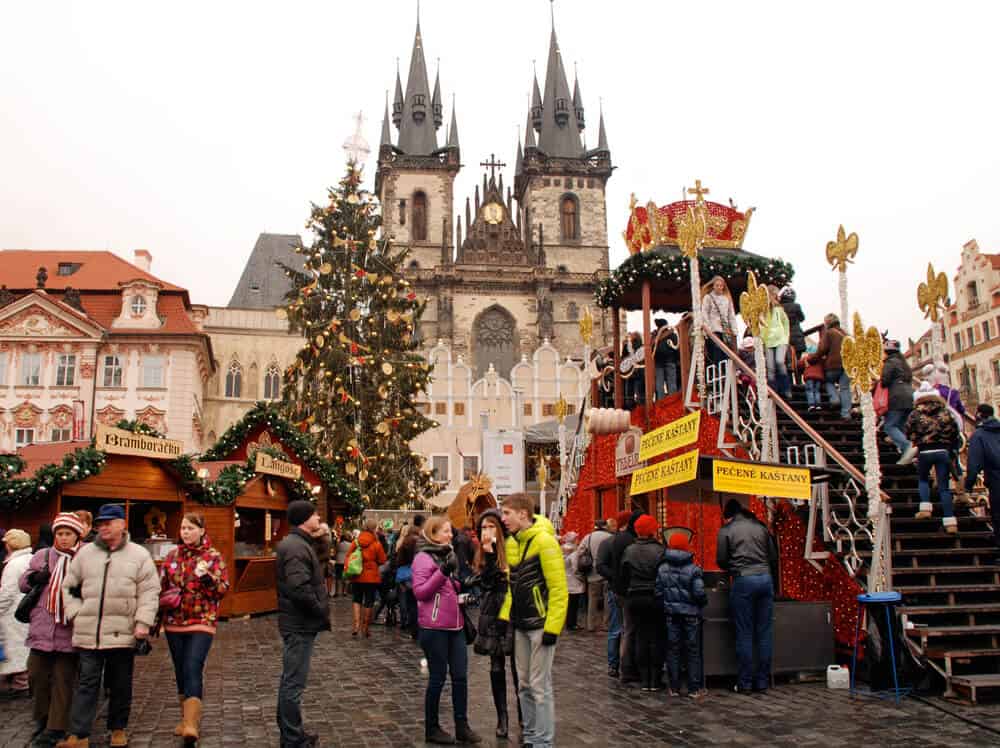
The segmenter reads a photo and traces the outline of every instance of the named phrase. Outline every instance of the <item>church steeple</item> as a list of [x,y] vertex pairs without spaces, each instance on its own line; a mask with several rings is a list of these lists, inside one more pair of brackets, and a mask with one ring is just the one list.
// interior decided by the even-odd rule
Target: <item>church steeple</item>
[[423,42],[418,18],[403,104],[398,146],[400,150],[409,155],[429,155],[437,149],[433,104],[424,54]]
[[535,137],[533,125],[533,117],[531,112],[529,112],[526,126],[525,149],[526,153],[530,149],[534,149],[537,147]]
[[609,153],[610,151],[608,144],[603,113],[603,107],[600,112],[599,125],[599,133],[597,151]]
[[392,121],[394,126],[398,129],[401,123],[404,103],[402,88],[399,70],[398,57],[397,60],[397,73],[394,98],[393,103],[393,110]]
[[386,95],[385,111],[382,126],[380,140],[380,148],[386,146],[391,146],[391,134],[389,122],[388,92],[387,90]]
[[443,109],[440,88],[440,68],[438,68],[432,99],[432,106],[434,118],[434,122],[435,130],[441,127],[443,123]]
[[578,122],[554,27],[551,33],[542,107],[542,123],[539,138],[539,148],[547,157],[578,158],[583,157],[583,149]]
[[533,77],[533,88],[531,106],[529,113],[529,129],[540,131],[542,126],[543,112],[541,95],[536,72]]
[[577,121],[578,129],[582,132],[585,128],[584,110],[582,97],[580,90],[579,78],[578,74],[575,74],[575,83],[573,97],[573,106]]
[[459,150],[459,139],[456,109],[453,97],[451,122],[450,124],[447,142],[447,148],[452,149]]

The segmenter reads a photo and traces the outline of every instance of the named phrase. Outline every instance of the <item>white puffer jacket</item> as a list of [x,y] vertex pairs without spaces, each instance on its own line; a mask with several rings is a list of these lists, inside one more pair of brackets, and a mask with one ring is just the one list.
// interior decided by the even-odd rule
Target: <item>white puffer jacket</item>
[[14,614],[19,603],[24,596],[19,587],[19,579],[27,569],[32,556],[31,547],[12,552],[6,559],[0,579],[0,639],[4,644],[6,660],[0,663],[0,675],[18,673],[27,670],[27,662],[29,650],[26,644],[29,625],[16,621]]
[[112,552],[99,538],[80,549],[69,566],[63,584],[67,617],[73,623],[73,645],[79,648],[94,650],[131,647],[136,643],[133,634],[136,622],[152,628],[159,605],[160,583],[155,565],[149,553],[141,546],[129,541],[127,533],[121,545]]

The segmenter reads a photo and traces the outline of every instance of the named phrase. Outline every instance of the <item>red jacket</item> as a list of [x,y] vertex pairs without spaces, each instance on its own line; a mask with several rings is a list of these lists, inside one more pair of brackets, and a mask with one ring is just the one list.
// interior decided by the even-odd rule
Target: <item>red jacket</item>
[[[163,623],[165,630],[174,632],[201,631],[215,634],[219,604],[229,588],[228,570],[221,554],[213,547],[207,533],[199,547],[193,547],[182,544],[168,553],[161,568],[161,593],[174,586],[182,591],[180,607],[164,612]],[[197,568],[202,562],[202,570]]]
[[379,566],[385,563],[387,558],[384,548],[373,533],[364,530],[356,541],[352,543],[346,558],[349,560],[358,544],[362,548],[363,570],[360,575],[351,579],[351,581],[362,583],[381,584],[381,576],[379,572]]
[[822,360],[810,361],[810,354],[805,354],[801,357],[800,364],[800,369],[805,380],[814,381],[824,381],[825,377]]

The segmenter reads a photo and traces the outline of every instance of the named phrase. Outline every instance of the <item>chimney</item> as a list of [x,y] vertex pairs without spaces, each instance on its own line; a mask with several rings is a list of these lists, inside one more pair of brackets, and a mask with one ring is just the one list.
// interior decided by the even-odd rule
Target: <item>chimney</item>
[[134,260],[133,264],[146,272],[151,272],[152,255],[147,249],[136,249],[134,252]]

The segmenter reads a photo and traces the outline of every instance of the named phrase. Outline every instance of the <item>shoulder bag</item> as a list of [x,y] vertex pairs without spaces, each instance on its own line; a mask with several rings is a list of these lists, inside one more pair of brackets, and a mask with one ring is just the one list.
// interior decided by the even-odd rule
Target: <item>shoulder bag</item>
[[14,617],[18,622],[26,624],[30,623],[31,613],[38,603],[45,588],[48,584],[50,579],[49,562],[49,553],[46,551],[45,562],[43,573],[44,581],[33,585],[29,591],[21,599],[14,613]]

